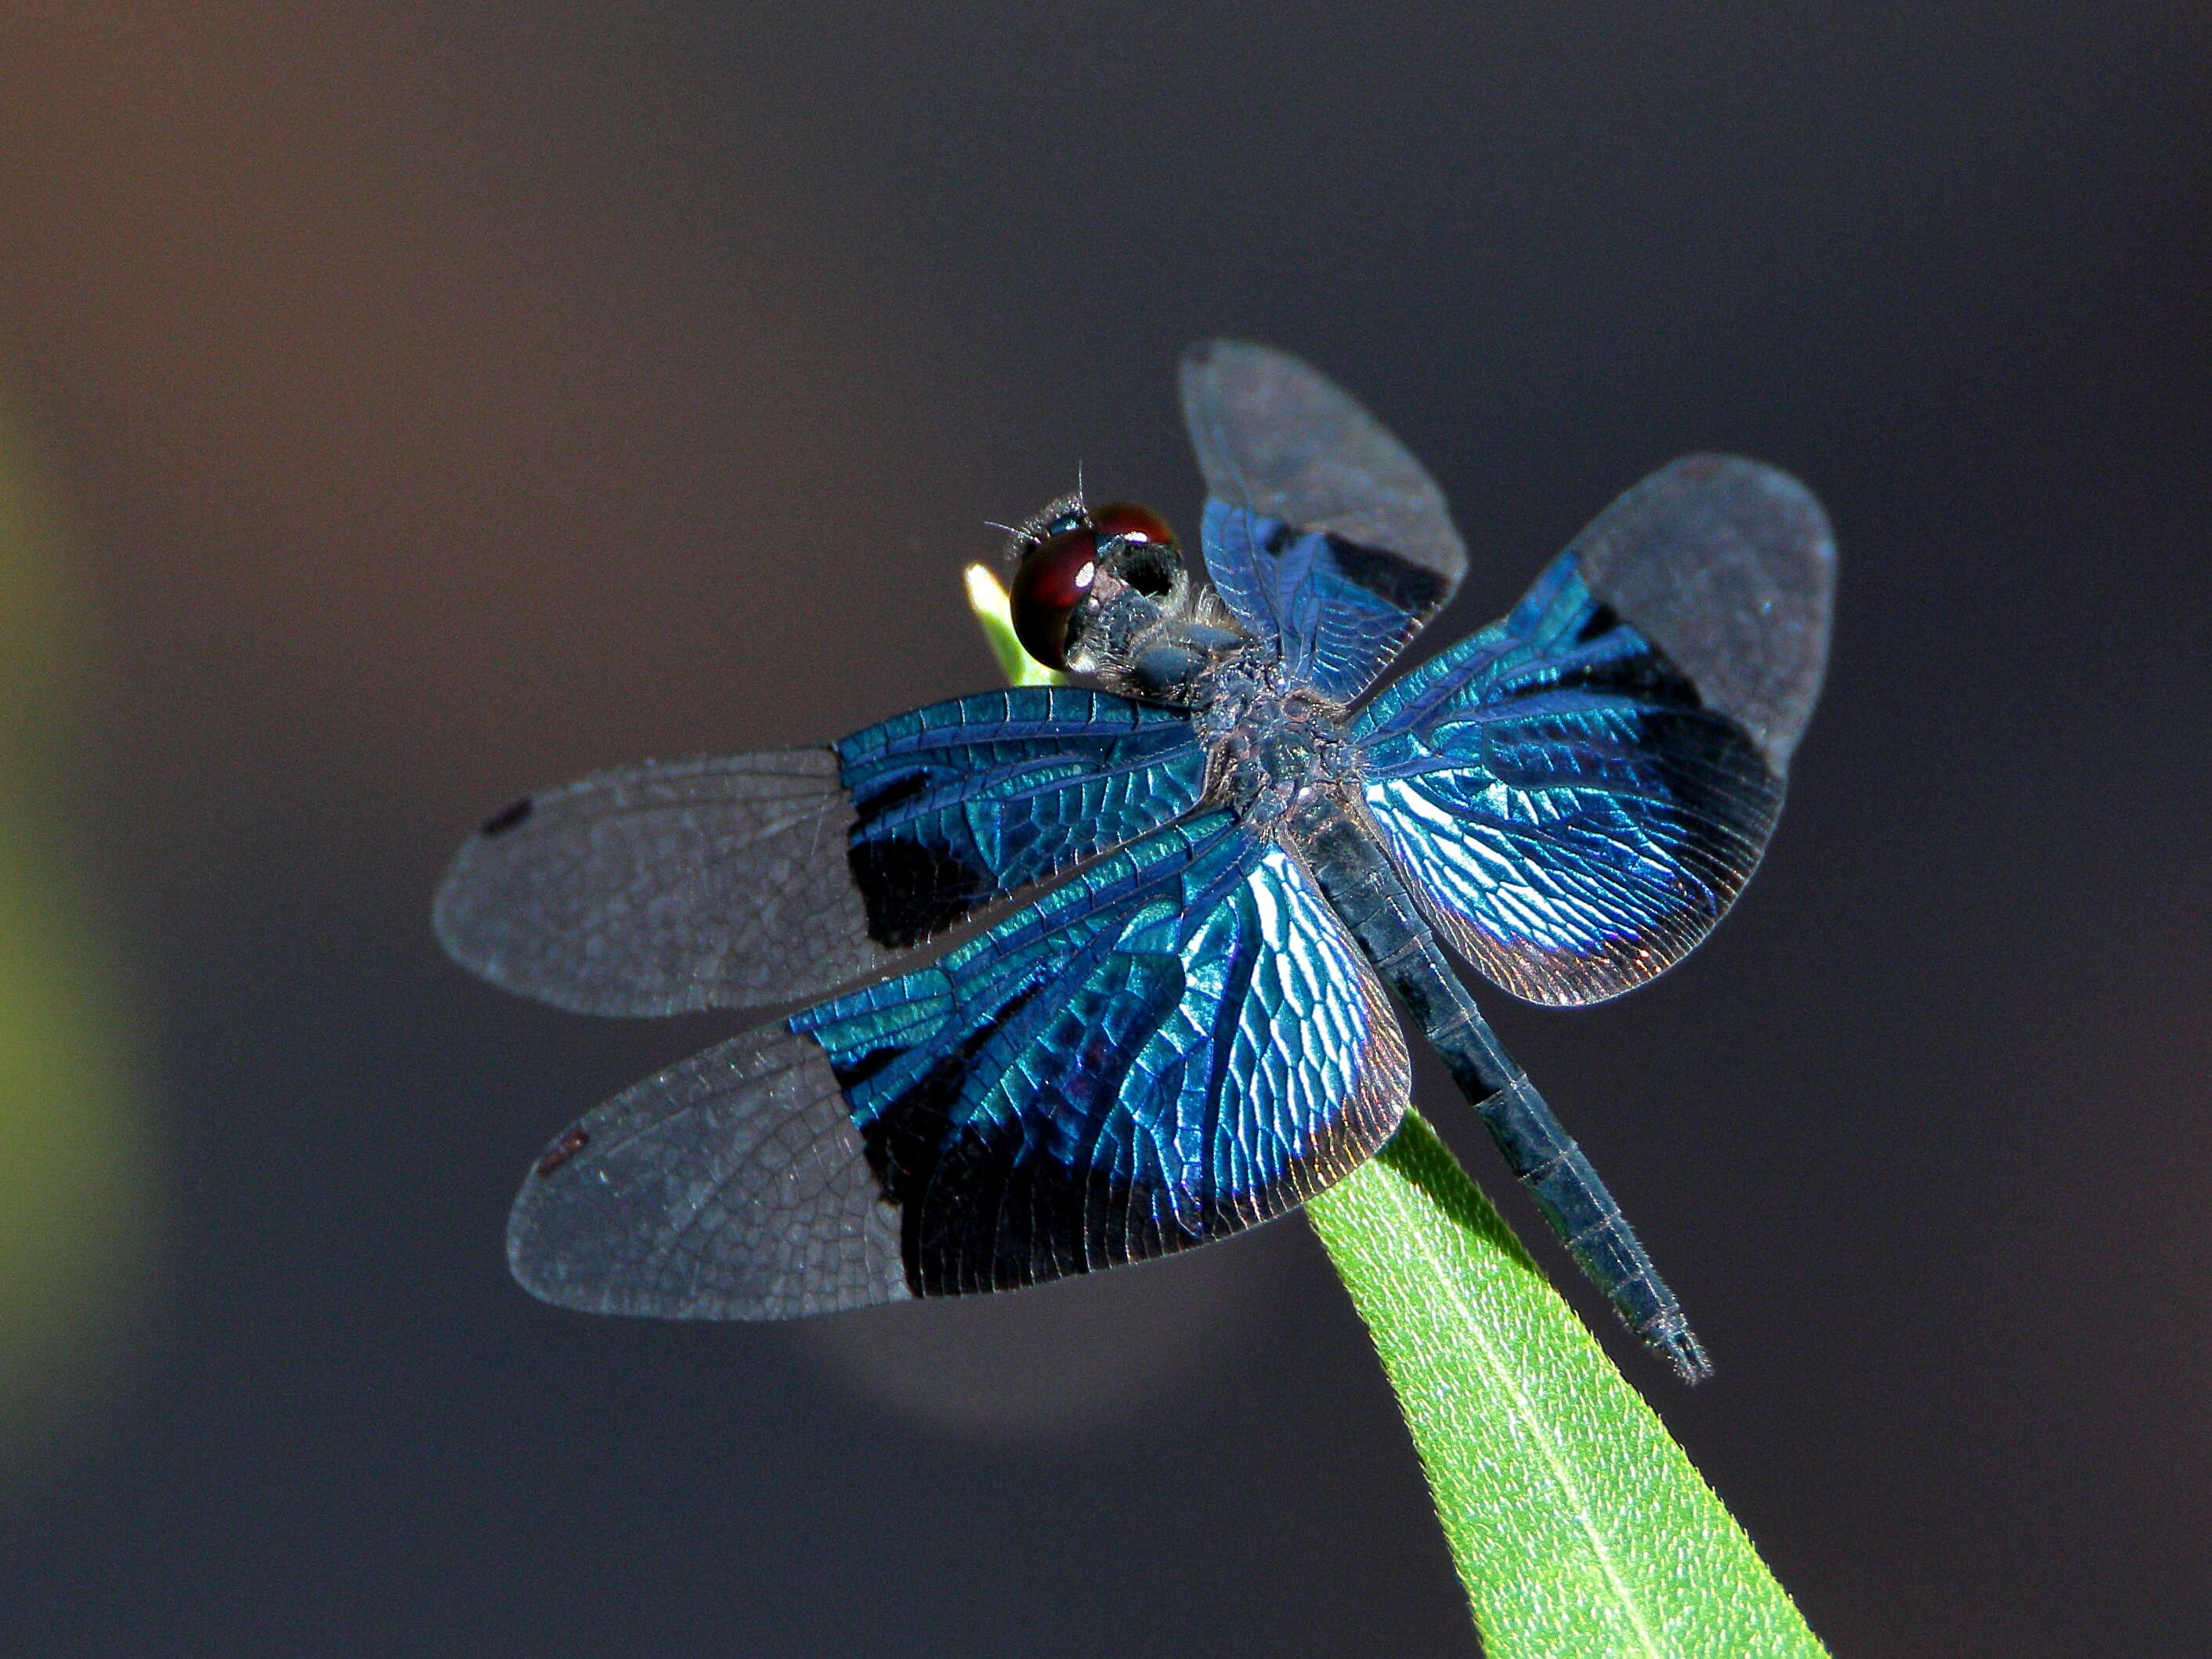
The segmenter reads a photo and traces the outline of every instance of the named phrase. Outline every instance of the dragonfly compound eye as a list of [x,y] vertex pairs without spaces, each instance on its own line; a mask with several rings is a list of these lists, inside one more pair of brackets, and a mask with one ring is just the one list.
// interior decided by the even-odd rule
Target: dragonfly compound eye
[[1066,669],[1069,625],[1078,606],[1088,594],[1097,573],[1097,536],[1085,526],[1048,536],[1024,552],[1012,580],[1010,595],[1011,618],[1018,638],[1031,657],[1048,668]]
[[1116,501],[1101,506],[1090,515],[1100,545],[1107,550],[1107,566],[1124,584],[1151,598],[1160,599],[1170,592],[1182,569],[1181,553],[1174,532],[1164,517],[1137,503]]
[[1172,546],[1177,545],[1176,536],[1165,520],[1150,509],[1136,503],[1118,501],[1103,505],[1091,514],[1091,523],[1101,540],[1120,538]]

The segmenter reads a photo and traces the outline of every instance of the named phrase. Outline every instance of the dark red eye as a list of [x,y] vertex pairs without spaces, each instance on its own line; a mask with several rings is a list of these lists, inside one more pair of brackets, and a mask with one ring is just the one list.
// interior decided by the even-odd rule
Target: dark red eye
[[1088,592],[1097,574],[1097,537],[1090,528],[1077,528],[1048,537],[1024,554],[1010,588],[1010,611],[1014,629],[1024,649],[1037,661],[1054,669],[1065,669],[1068,626],[1075,610]]
[[1134,503],[1117,501],[1103,505],[1090,515],[1097,536],[1102,542],[1119,537],[1172,547],[1177,546],[1176,536],[1165,520],[1150,509]]

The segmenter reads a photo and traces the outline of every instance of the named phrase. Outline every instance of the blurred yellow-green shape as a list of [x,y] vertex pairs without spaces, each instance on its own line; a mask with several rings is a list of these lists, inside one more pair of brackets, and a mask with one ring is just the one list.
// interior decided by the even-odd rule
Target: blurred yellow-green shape
[[0,1447],[11,1450],[37,1440],[97,1389],[143,1285],[151,1237],[152,1164],[149,1102],[136,1025],[90,872],[82,866],[72,785],[88,736],[85,632],[63,566],[63,539],[16,434],[0,424]]

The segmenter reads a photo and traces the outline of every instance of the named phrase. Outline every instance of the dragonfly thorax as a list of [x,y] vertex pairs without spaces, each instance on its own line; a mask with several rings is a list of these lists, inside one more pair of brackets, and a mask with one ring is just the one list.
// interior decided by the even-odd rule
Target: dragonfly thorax
[[1358,749],[1346,732],[1338,710],[1303,684],[1291,682],[1273,662],[1254,662],[1249,655],[1233,658],[1217,667],[1204,683],[1205,699],[1194,715],[1196,728],[1209,753],[1207,794],[1250,823],[1272,825],[1319,794],[1339,799],[1357,786],[1359,775]]

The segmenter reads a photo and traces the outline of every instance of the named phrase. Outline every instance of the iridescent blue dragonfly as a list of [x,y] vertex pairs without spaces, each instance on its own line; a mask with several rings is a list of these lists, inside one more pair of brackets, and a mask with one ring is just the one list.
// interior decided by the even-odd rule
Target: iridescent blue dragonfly
[[[1511,613],[1359,702],[1461,581],[1467,558],[1437,487],[1376,419],[1309,365],[1267,347],[1214,341],[1184,359],[1182,404],[1207,488],[1200,585],[1163,520],[1141,507],[1059,500],[1012,532],[1012,621],[1031,654],[1085,683],[989,691],[906,713],[830,746],[620,769],[518,801],[464,846],[436,900],[437,931],[455,958],[499,985],[582,1012],[637,1015],[809,1002],[620,1093],[559,1135],[527,1176],[507,1233],[513,1272],[537,1296],[587,1310],[682,1317],[782,1318],[906,1298],[1005,1290],[1172,1253],[1279,1216],[1345,1175],[1389,1139],[1408,1107],[1409,1059],[1390,994],[1439,1053],[1546,1218],[1635,1333],[1692,1382],[1711,1370],[1704,1349],[1593,1168],[1492,1034],[1443,947],[1518,998],[1555,1006],[1601,1001],[1658,975],[1703,939],[1747,880],[1773,828],[1826,660],[1834,556],[1823,512],[1801,484],[1763,464],[1710,454],[1675,461],[1621,496],[1553,562]],[[923,947],[963,927],[968,935],[933,961]]]

